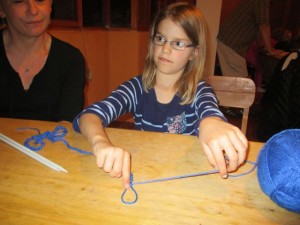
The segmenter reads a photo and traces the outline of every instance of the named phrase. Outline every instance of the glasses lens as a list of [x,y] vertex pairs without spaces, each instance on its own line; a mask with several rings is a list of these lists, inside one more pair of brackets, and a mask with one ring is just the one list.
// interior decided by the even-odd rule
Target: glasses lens
[[192,44],[188,44],[182,41],[167,41],[167,39],[160,35],[157,35],[153,36],[152,40],[154,44],[161,46],[165,45],[168,42],[170,42],[170,45],[173,49],[182,51],[187,47],[191,47],[195,46]]
[[157,45],[160,45],[161,46],[165,44],[166,40],[164,37],[157,35],[153,37],[153,43]]
[[171,44],[171,47],[177,50],[184,50],[187,45],[186,43],[179,41],[173,41],[169,44]]

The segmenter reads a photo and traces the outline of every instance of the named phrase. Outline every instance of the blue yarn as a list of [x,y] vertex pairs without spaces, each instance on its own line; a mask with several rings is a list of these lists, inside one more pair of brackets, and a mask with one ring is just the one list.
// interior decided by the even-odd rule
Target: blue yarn
[[[133,192],[135,197],[134,198],[132,201],[126,201],[124,198],[127,191],[127,189],[124,190],[121,196],[121,201],[125,204],[133,204],[137,202],[138,198],[138,194],[134,188],[132,187],[135,185],[146,184],[150,183],[167,181],[192,177],[207,175],[214,174],[219,172],[219,170],[210,170],[210,171],[181,175],[155,179],[137,182],[133,182],[133,175],[131,172],[130,177],[130,188]],[[254,171],[257,166],[257,161],[255,162],[247,161],[245,162],[253,165],[251,169],[248,171],[244,173],[233,175],[235,174],[229,174],[228,177],[230,177],[234,178],[244,176]]]
[[[288,129],[275,135],[267,141],[260,151],[255,162],[245,161],[253,165],[249,171],[241,174],[229,174],[229,177],[234,178],[244,176],[253,172],[257,167],[257,172],[259,184],[263,192],[270,197],[271,200],[281,207],[293,212],[300,214],[300,129]],[[131,173],[130,186],[133,189],[136,197],[134,201],[130,202],[125,202],[124,197],[126,190],[123,193],[121,199],[124,204],[132,204],[136,202],[138,193],[133,188],[133,185],[143,184],[185,178],[213,174],[219,172],[218,170],[212,170],[210,171],[183,175],[138,182],[133,182],[133,176]]]
[[[31,137],[25,140],[24,145],[28,148],[33,151],[40,151],[45,145],[44,139],[47,139],[54,143],[60,141],[64,143],[69,149],[76,151],[82,154],[92,154],[92,152],[85,151],[71,146],[64,138],[66,135],[68,131],[67,130],[64,126],[58,126],[51,132],[47,131],[43,133],[41,133],[39,129],[35,128],[25,127],[27,128],[19,128],[16,130],[28,130],[28,129],[32,130],[36,130],[38,133],[38,135],[34,135]],[[33,141],[33,146],[32,144]]]
[[134,198],[132,201],[128,201],[124,200],[124,197],[127,191],[127,190],[126,188],[122,194],[121,199],[124,204],[134,204],[136,203],[138,199],[138,195],[136,191],[133,187],[133,175],[131,172],[130,177],[130,188],[133,192],[135,197]]
[[293,212],[300,213],[300,129],[287,129],[271,137],[265,144],[261,150],[261,155],[259,158],[257,171],[259,184],[263,192],[274,202],[281,207]]

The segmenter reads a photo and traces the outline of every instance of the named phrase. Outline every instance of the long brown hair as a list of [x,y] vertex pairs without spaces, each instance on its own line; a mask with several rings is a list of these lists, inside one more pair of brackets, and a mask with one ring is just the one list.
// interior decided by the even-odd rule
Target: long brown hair
[[206,39],[206,23],[200,11],[196,6],[186,3],[176,3],[168,6],[157,15],[150,30],[149,49],[148,54],[145,60],[144,70],[142,79],[143,81],[143,86],[146,91],[154,87],[155,84],[156,66],[153,59],[153,47],[152,38],[156,33],[159,25],[162,20],[169,18],[174,22],[182,27],[190,40],[198,49],[198,55],[188,62],[183,73],[176,83],[177,94],[182,98],[181,104],[188,104],[192,102],[196,94],[198,82],[203,79],[206,57],[207,46]]

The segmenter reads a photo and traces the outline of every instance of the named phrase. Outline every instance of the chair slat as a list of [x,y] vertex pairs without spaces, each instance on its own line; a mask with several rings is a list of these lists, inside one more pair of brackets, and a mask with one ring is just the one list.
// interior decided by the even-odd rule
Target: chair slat
[[207,82],[211,85],[214,90],[220,106],[228,107],[241,108],[243,109],[243,113],[241,129],[244,134],[246,134],[247,128],[249,109],[252,105],[254,101],[255,97],[256,88],[254,83],[252,79],[248,78],[237,77],[217,76],[207,76]]

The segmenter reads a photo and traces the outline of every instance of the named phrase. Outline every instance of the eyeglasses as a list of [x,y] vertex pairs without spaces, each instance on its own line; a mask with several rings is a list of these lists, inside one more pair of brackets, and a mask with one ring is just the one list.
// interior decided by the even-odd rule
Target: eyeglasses
[[154,35],[152,39],[153,43],[156,45],[163,46],[167,43],[170,43],[170,45],[173,49],[183,51],[185,48],[190,47],[194,47],[194,44],[190,43],[186,43],[183,41],[169,41],[164,37],[160,35]]

